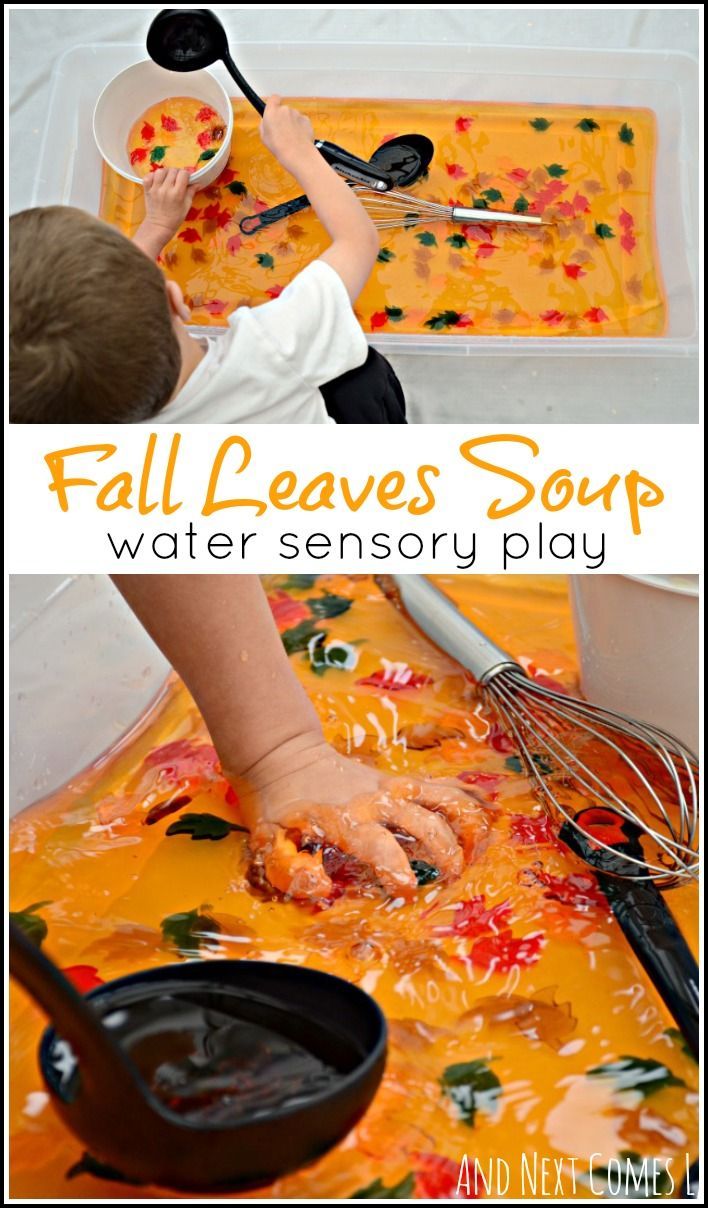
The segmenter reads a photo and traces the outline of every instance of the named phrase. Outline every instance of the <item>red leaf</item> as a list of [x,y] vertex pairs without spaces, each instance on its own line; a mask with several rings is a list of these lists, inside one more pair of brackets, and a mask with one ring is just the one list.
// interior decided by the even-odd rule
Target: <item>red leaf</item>
[[262,212],[268,208],[268,203],[256,197],[253,204],[253,208],[256,213]]
[[130,161],[131,165],[141,162],[146,159],[148,153],[146,148],[135,148],[130,154]]
[[485,242],[478,244],[476,251],[476,258],[489,258],[498,249],[493,243]]
[[535,816],[516,814],[511,816],[511,840],[526,846],[543,846],[547,845],[558,846],[558,841],[550,819],[546,814]]
[[561,324],[566,317],[564,313],[554,309],[543,311],[540,315],[541,320],[550,326],[555,326]]
[[609,317],[603,309],[597,307],[593,307],[584,313],[583,317],[590,322],[595,324],[607,321]]
[[580,264],[563,264],[563,269],[566,276],[573,280],[576,280],[587,275]]
[[470,784],[479,788],[490,802],[495,802],[499,795],[496,789],[507,777],[499,775],[482,772],[469,771],[459,773],[457,779],[466,784]]
[[176,119],[169,115],[163,114],[161,116],[161,125],[164,130],[171,132],[178,131],[180,127]]
[[227,804],[237,806],[241,803],[238,795],[232,785],[229,784],[226,791],[224,799]]
[[202,215],[203,219],[208,220],[216,219],[220,211],[220,205],[218,201],[216,201],[204,208]]
[[459,116],[455,122],[455,129],[457,133],[464,133],[470,128],[473,123],[474,119],[470,117]]
[[509,754],[515,752],[516,748],[513,742],[506,732],[496,723],[494,723],[487,738],[487,743],[492,749],[501,754]]
[[515,938],[510,928],[495,935],[486,936],[475,941],[470,952],[469,959],[472,964],[497,973],[507,973],[519,966],[531,966],[539,960],[544,941],[543,932],[532,933],[522,938]]
[[226,186],[234,180],[236,176],[235,172],[227,166],[216,180],[214,183],[218,186]]
[[457,328],[466,328],[474,326],[474,322],[469,316],[465,315],[461,315],[457,322],[453,325]]
[[220,767],[217,754],[214,747],[208,744],[199,744],[183,739],[158,747],[147,755],[144,761],[145,766],[159,768],[165,778],[175,781],[187,780],[195,778],[215,779],[220,775]]
[[575,215],[575,210],[573,205],[569,200],[564,200],[558,204],[557,211],[562,217],[573,218]]
[[208,106],[204,106],[196,113],[196,120],[202,122],[209,122],[213,118],[217,116],[215,110]]
[[303,601],[296,600],[282,589],[267,597],[270,608],[279,632],[283,632],[310,618],[312,614],[308,605]]
[[529,174],[529,170],[517,167],[507,173],[507,177],[514,182],[522,186],[525,185]]
[[417,689],[427,685],[433,682],[432,678],[423,674],[413,672],[410,667],[396,668],[380,669],[368,676],[356,681],[357,685],[371,686],[381,688],[387,691],[398,691],[410,688]]
[[233,235],[228,240],[226,246],[227,250],[230,255],[236,254],[240,249],[242,245],[242,241],[241,237],[237,235]]
[[590,206],[587,198],[583,195],[576,193],[572,203],[576,213],[582,213],[589,212]]
[[618,220],[620,227],[626,230],[633,230],[634,222],[632,215],[622,208],[620,211]]
[[489,243],[493,238],[494,232],[492,227],[475,222],[462,225],[461,229],[461,233],[470,241],[481,243]]
[[594,878],[586,874],[571,874],[567,876],[555,876],[542,870],[532,869],[533,880],[545,887],[544,897],[550,900],[554,900],[566,905],[577,906],[593,906],[608,909],[607,900],[598,888]]
[[446,163],[445,167],[448,175],[454,179],[459,179],[464,178],[467,174],[464,168],[460,164],[454,163]]
[[624,251],[630,254],[634,249],[636,245],[636,240],[634,236],[631,232],[627,231],[620,236],[620,244]]
[[201,208],[199,208],[192,206],[187,213],[185,221],[190,222],[197,220],[200,216],[201,212]]
[[511,908],[508,902],[498,904],[490,909],[486,908],[484,895],[477,895],[468,900],[460,902],[456,907],[451,924],[434,928],[434,934],[441,936],[453,936],[476,937],[490,934],[495,935],[507,928],[510,921]]
[[204,149],[210,146],[212,139],[212,133],[210,128],[201,132],[197,137],[197,142],[200,147]]
[[388,320],[388,317],[385,311],[380,311],[371,315],[370,320],[370,328],[372,331],[378,328],[385,326]]
[[415,1166],[415,1197],[422,1200],[451,1199],[470,1199],[477,1198],[470,1190],[469,1194],[462,1185],[458,1196],[458,1184],[460,1180],[460,1162],[434,1153],[417,1153],[412,1155]]
[[283,286],[276,284],[269,288],[265,291],[268,296],[272,299],[278,298],[283,291]]
[[104,984],[104,980],[98,975],[96,967],[88,965],[73,965],[75,966],[65,967],[62,971],[80,993],[84,994]]
[[153,140],[155,136],[155,129],[150,123],[145,122],[141,130],[141,137],[144,141],[149,142]]
[[201,237],[198,231],[192,227],[187,227],[179,232],[178,238],[186,243],[190,244],[198,242],[201,242]]
[[221,315],[227,307],[227,302],[215,299],[204,304],[204,308],[210,315]]

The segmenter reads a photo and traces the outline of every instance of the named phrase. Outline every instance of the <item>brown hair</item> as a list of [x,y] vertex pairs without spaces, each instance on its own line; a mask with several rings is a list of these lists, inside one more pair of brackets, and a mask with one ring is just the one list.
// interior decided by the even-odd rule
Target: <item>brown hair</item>
[[149,419],[168,402],[177,384],[181,366],[180,347],[173,325],[163,276],[156,264],[117,230],[75,208],[54,206],[23,211],[10,218],[10,420],[23,423],[134,422]]

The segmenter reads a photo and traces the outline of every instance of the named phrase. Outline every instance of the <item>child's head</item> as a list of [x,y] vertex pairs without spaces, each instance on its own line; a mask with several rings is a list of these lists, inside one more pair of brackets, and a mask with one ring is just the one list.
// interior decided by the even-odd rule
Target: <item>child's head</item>
[[56,206],[23,211],[10,219],[10,417],[13,422],[33,423],[106,422],[140,422],[162,410],[176,389],[181,369],[181,353],[177,333],[181,296],[177,287],[167,284],[158,266],[118,231],[76,208]]

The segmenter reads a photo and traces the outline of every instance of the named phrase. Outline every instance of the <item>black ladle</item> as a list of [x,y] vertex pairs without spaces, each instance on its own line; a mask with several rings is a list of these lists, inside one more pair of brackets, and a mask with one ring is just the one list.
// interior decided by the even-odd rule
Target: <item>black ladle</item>
[[[376,149],[368,162],[379,167],[388,174],[396,187],[405,187],[417,181],[427,171],[434,153],[433,143],[425,136],[418,134],[409,134],[394,137]],[[246,216],[238,223],[242,233],[249,235],[254,234],[264,228],[310,207],[310,200],[305,194],[297,197],[256,214]]]
[[[565,821],[558,836],[570,849],[595,870],[598,884],[629,943],[673,1017],[695,1059],[699,1057],[699,969],[696,961],[661,893],[652,880],[629,880],[637,866],[626,859],[644,860],[638,828],[615,812],[602,806],[580,811],[575,817],[575,825]],[[591,840],[593,826],[613,824],[621,830],[625,841],[612,844],[612,851],[596,845]]]
[[[316,1159],[343,1138],[369,1106],[382,1077],[386,1052],[386,1023],[377,1005],[366,993],[342,979],[310,969],[284,964],[238,960],[198,960],[160,967],[110,982],[83,997],[19,927],[10,923],[10,971],[53,1022],[40,1041],[39,1058],[41,1072],[57,1113],[96,1160],[124,1181],[198,1192],[243,1189],[265,1184]],[[341,1072],[322,1089],[292,1105],[273,1109],[227,1124],[190,1120],[162,1103],[144,1082],[134,1062],[115,1037],[130,1005],[172,1003],[176,1000],[224,1012],[288,1036]]]
[[[206,68],[221,60],[243,94],[261,117],[265,110],[265,103],[244,78],[231,57],[225,29],[214,13],[205,9],[172,8],[163,10],[154,18],[147,35],[146,48],[149,55],[159,66],[172,71],[189,72]],[[332,143],[316,139],[315,145],[328,163],[339,173],[379,191],[386,191],[392,184],[384,171],[373,172],[366,162]]]

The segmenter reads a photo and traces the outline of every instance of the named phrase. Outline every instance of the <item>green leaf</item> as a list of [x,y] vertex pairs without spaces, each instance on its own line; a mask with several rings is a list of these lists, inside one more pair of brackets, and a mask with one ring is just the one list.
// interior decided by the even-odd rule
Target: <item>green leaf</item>
[[415,238],[424,246],[437,246],[437,240],[435,234],[429,231],[425,231],[416,234]]
[[394,259],[396,254],[387,248],[381,248],[377,256],[377,261],[381,263],[387,263]]
[[495,1073],[491,1070],[485,1060],[478,1059],[473,1061],[453,1064],[446,1068],[440,1080],[443,1092],[454,1104],[463,1122],[470,1126],[474,1125],[477,1110],[493,1112],[501,1089],[501,1084]]
[[306,650],[313,636],[317,633],[323,632],[316,629],[314,619],[307,619],[302,621],[296,626],[281,633],[281,640],[288,655]]
[[535,130],[539,132],[544,132],[548,130],[552,124],[552,122],[544,118],[540,117],[529,121],[529,125]]
[[549,175],[554,178],[559,178],[567,174],[567,170],[557,163],[553,163],[549,165],[545,165],[545,168]]
[[678,1028],[672,1027],[665,1029],[664,1034],[668,1037],[679,1047],[681,1051],[693,1061],[696,1062],[696,1058],[687,1043],[683,1035]]
[[320,597],[307,600],[306,603],[309,607],[314,617],[318,619],[327,619],[341,615],[349,610],[353,604],[350,599],[332,594],[327,593]]
[[284,590],[304,590],[312,588],[316,582],[318,577],[317,575],[290,575],[281,585]]
[[529,203],[526,197],[522,195],[520,195],[513,204],[513,211],[517,213],[526,213],[529,208]]
[[216,150],[205,150],[200,155],[197,162],[207,161],[213,158],[216,154]]
[[599,129],[599,124],[591,118],[583,118],[576,124],[576,128],[580,129],[582,132],[589,133]]
[[20,911],[8,913],[10,920],[22,930],[37,947],[41,946],[48,933],[48,926],[46,922],[37,912],[41,909],[52,904],[51,899],[34,903]]
[[485,210],[489,208],[488,202],[484,196],[482,196],[473,199],[473,207],[477,209],[481,209]]
[[465,236],[459,233],[455,233],[446,238],[446,243],[454,248],[459,250],[468,246],[468,242]]
[[648,1059],[631,1056],[623,1056],[618,1061],[595,1067],[587,1071],[588,1077],[598,1077],[612,1079],[618,1092],[637,1090],[644,1099],[668,1087],[686,1085],[684,1081],[676,1076],[663,1064],[653,1059]]
[[167,149],[167,147],[158,145],[153,148],[150,155],[150,161],[153,163],[158,163],[163,160]]
[[602,239],[609,239],[615,237],[612,229],[607,223],[598,223],[594,228],[596,236]]
[[482,196],[486,198],[490,202],[494,202],[503,200],[503,195],[497,188],[491,188],[483,190]]
[[[532,758],[535,765],[541,775],[550,775],[556,770],[553,764],[548,758],[538,755],[533,755]],[[513,755],[505,758],[505,767],[509,770],[518,773],[522,773],[526,771],[526,767],[519,755]]]
[[434,866],[420,860],[413,860],[410,862],[412,870],[415,874],[418,886],[425,886],[434,882],[439,878],[440,874],[439,870]]
[[442,330],[447,327],[454,326],[459,322],[460,316],[458,312],[447,310],[439,313],[426,320],[424,325],[432,330]]
[[390,1188],[386,1186],[380,1178],[375,1180],[364,1188],[356,1192],[349,1198],[360,1199],[413,1199],[415,1188],[415,1176],[414,1172],[409,1172],[400,1182]]
[[399,307],[386,306],[385,311],[390,321],[395,322],[399,322],[405,317],[405,313],[403,309]]
[[260,253],[255,256],[255,258],[260,267],[267,269],[274,268],[274,258],[268,253]]
[[627,123],[623,123],[619,130],[618,135],[620,141],[628,145],[633,145],[634,139],[634,133],[631,127],[628,126]]
[[166,832],[167,836],[186,834],[190,836],[192,840],[220,840],[226,838],[231,831],[247,832],[247,828],[230,822],[222,817],[209,813],[188,813],[184,814],[167,828]]
[[241,181],[233,181],[225,187],[235,196],[243,196],[247,195],[247,188]]
[[163,919],[160,924],[164,943],[172,944],[181,954],[187,956],[198,956],[202,943],[209,947],[214,945],[213,935],[222,932],[219,924],[209,915],[200,913],[200,907],[190,911],[175,913]]

